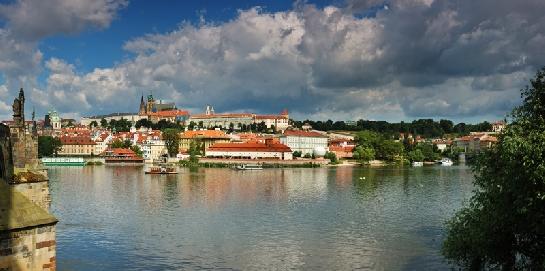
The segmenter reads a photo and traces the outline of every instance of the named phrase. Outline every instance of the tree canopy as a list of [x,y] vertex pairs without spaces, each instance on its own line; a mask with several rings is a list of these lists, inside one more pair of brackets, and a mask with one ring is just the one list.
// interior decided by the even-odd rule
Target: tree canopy
[[475,270],[484,269],[523,270],[545,270],[545,79],[545,67],[536,74],[531,84],[521,91],[523,103],[511,113],[512,122],[500,134],[496,145],[478,156],[473,167],[475,175],[475,191],[467,206],[460,210],[447,224],[447,235],[443,247],[443,254],[450,260],[464,267]]
[[163,131],[162,136],[169,155],[172,157],[177,155],[179,150],[180,138],[180,134],[179,136],[180,131],[177,129],[172,128],[168,128]]

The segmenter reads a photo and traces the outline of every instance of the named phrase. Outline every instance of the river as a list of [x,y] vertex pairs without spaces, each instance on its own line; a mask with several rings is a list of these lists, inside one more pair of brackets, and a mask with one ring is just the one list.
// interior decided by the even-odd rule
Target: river
[[57,270],[199,270],[203,269],[238,270],[354,270],[433,270],[450,268],[439,252],[444,236],[444,223],[472,194],[472,173],[465,166],[409,168],[366,168],[352,167],[301,169],[265,169],[261,171],[239,171],[228,169],[181,169],[178,175],[145,175],[141,167],[88,166],[84,167],[54,167],[49,169],[52,204],[52,211],[60,221],[57,226]]

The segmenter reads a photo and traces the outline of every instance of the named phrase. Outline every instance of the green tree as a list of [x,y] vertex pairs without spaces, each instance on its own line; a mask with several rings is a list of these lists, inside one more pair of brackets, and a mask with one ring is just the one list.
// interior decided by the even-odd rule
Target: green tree
[[531,79],[531,85],[522,90],[523,103],[512,111],[512,121],[500,135],[495,146],[477,156],[473,168],[475,175],[474,183],[476,188],[468,205],[460,210],[447,224],[447,236],[443,245],[443,253],[446,258],[464,267],[476,270],[481,269],[524,270],[545,270],[545,92],[545,67],[537,72],[535,79]]
[[375,159],[375,151],[372,147],[358,146],[354,149],[353,154],[353,158],[361,162],[362,163],[366,163],[370,161]]
[[111,148],[123,148],[127,149],[131,147],[132,144],[130,140],[129,139],[123,140],[117,139],[113,141],[112,142],[110,145]]
[[408,153],[408,159],[412,162],[420,162],[424,161],[425,157],[421,150],[420,149],[416,149],[409,152]]
[[194,140],[190,142],[189,151],[189,162],[194,165],[198,163],[198,156],[201,155],[201,148],[199,142],[198,142]]
[[106,128],[108,127],[108,123],[106,119],[102,118],[100,121],[100,125],[102,128]]
[[377,151],[376,149],[378,159],[382,159],[388,161],[392,161],[396,160],[403,154],[404,148],[402,143],[397,141],[391,140],[383,140],[378,147]]
[[56,156],[60,150],[61,150],[62,146],[60,139],[55,137],[49,136],[39,136],[38,139],[38,153],[39,157],[49,157],[54,155]]
[[143,153],[139,146],[138,145],[134,145],[129,148],[136,153],[136,155],[140,156],[138,157],[143,157]]
[[151,128],[153,124],[151,121],[145,118],[138,120],[135,124],[135,128],[139,129],[140,128],[142,127]]
[[93,120],[89,125],[91,129],[92,128],[98,127],[98,123],[97,122]]
[[355,140],[358,146],[369,147],[375,149],[378,147],[383,140],[382,136],[379,133],[367,130],[366,131],[362,131],[357,133],[356,135]]
[[169,129],[165,129],[162,133],[163,140],[165,141],[165,145],[167,149],[169,155],[172,157],[177,155],[179,150],[180,138],[179,131],[178,129],[168,128]]
[[335,153],[331,152],[326,152],[326,154],[324,156],[325,159],[329,159],[330,161],[330,162],[334,164],[338,162],[338,160]]
[[301,157],[302,153],[301,151],[295,151],[294,150],[293,155],[294,158]]

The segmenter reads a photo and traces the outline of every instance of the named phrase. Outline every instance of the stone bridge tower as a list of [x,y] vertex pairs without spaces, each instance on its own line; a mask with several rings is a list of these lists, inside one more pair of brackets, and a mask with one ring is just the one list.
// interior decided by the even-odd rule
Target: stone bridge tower
[[25,100],[23,88],[13,102],[13,121],[11,126],[0,124],[0,270],[56,270],[56,255],[55,226],[57,222],[55,217],[49,213],[50,200],[47,171],[43,167],[38,157],[38,143],[36,131],[27,127],[24,116],[24,106]]

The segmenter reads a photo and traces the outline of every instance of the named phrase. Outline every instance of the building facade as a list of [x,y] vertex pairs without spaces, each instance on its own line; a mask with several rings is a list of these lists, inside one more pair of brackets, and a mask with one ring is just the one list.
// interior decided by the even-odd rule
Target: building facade
[[293,160],[292,151],[288,146],[275,141],[272,139],[267,139],[265,143],[254,142],[236,143],[217,143],[213,145],[206,150],[206,157],[217,158],[244,159],[268,159],[289,160]]
[[327,151],[328,145],[328,137],[317,132],[310,131],[290,130],[286,130],[282,136],[280,136],[280,142],[286,145],[293,151],[300,151],[303,155],[308,154],[312,155],[314,150],[317,148],[322,148]]

